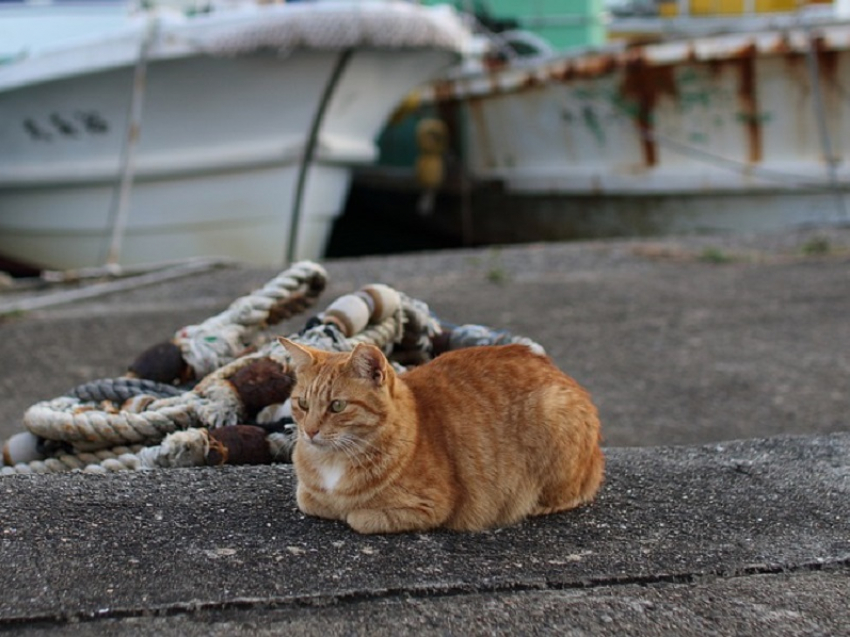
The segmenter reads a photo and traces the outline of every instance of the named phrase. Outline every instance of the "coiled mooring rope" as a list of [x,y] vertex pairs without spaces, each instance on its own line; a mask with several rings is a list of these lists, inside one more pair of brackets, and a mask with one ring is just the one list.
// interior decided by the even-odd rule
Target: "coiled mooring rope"
[[[288,355],[268,331],[272,325],[312,306],[327,282],[327,274],[317,263],[298,262],[258,290],[233,302],[227,310],[198,325],[181,328],[170,343],[160,344],[143,353],[131,367],[135,376],[146,371],[156,378],[105,379],[83,384],[63,396],[31,406],[24,415],[25,430],[9,439],[4,446],[0,475],[81,471],[97,473],[154,468],[289,461],[297,433],[287,401],[295,381]],[[375,344],[386,353],[398,370],[425,362],[444,350],[487,344],[522,343],[541,353],[544,349],[531,340],[477,325],[451,326],[439,323],[423,301],[412,299],[384,285],[374,284],[340,297],[289,339],[328,351],[350,351],[359,343]],[[187,380],[186,370],[201,381],[189,388],[172,384]]]

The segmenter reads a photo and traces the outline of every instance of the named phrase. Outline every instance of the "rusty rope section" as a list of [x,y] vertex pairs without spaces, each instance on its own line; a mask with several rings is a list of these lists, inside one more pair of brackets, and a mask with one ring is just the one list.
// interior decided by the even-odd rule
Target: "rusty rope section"
[[[205,360],[221,363],[190,390],[174,395],[174,386],[140,379],[115,379],[86,383],[67,395],[33,405],[23,417],[27,430],[9,439],[3,449],[5,466],[0,466],[0,475],[78,471],[97,473],[164,467],[186,467],[227,462],[240,454],[264,462],[289,461],[296,436],[288,401],[293,379],[288,353],[264,331],[268,326],[311,305],[326,282],[326,273],[318,265],[307,262],[296,264],[258,291],[235,301],[228,310],[201,324],[177,332],[189,353],[204,348],[196,343],[213,343],[214,354]],[[391,357],[398,370],[430,360],[437,351],[487,344],[521,343],[542,354],[544,349],[533,341],[476,325],[450,327],[439,323],[426,304],[378,283],[340,297],[289,339],[327,351],[350,351],[359,343],[375,344]],[[245,349],[251,343],[256,351],[235,358],[237,348]]]

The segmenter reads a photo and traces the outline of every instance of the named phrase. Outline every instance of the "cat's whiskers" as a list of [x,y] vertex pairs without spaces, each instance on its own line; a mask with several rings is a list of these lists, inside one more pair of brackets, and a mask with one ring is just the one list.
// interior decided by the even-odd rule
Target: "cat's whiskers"
[[361,469],[365,468],[365,464],[363,461],[363,456],[367,454],[360,453],[361,450],[357,444],[357,441],[347,436],[341,436],[334,441],[338,443],[335,448],[342,452],[350,462]]
[[362,437],[352,438],[351,442],[356,445],[358,450],[364,455],[372,456],[373,455],[382,455],[387,451],[379,446]]

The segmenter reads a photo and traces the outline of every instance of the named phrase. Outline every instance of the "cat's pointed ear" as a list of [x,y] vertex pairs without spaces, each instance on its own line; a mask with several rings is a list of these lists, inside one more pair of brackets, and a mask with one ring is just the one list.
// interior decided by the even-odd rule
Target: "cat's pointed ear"
[[310,365],[315,362],[315,358],[309,349],[283,337],[278,337],[278,341],[288,353],[295,369]]
[[381,350],[375,346],[361,343],[357,345],[350,355],[348,365],[355,376],[374,382],[378,386],[382,386],[386,381],[388,372],[389,364],[386,358]]

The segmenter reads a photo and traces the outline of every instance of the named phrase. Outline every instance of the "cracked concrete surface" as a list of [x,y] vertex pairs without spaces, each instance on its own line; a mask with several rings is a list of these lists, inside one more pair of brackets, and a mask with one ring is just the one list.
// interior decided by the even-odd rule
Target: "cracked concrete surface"
[[[583,243],[332,261],[327,264],[333,282],[319,307],[363,284],[379,280],[426,300],[443,319],[502,327],[542,342],[556,362],[591,390],[603,415],[609,476],[598,500],[589,507],[481,534],[440,533],[360,537],[341,524],[304,518],[295,508],[290,466],[181,470],[102,476],[19,476],[0,480],[0,629],[28,635],[401,634],[429,634],[776,635],[850,634],[850,432],[850,364],[845,344],[850,342],[850,231],[826,230],[831,253],[814,257],[802,254],[812,232],[765,237]],[[18,316],[0,323],[0,437],[16,432],[24,408],[94,378],[119,375],[138,352],[188,323],[202,320],[271,277],[274,272],[233,268]],[[703,259],[707,247],[730,256],[725,264]],[[280,329],[284,333],[303,324],[303,317]]]

